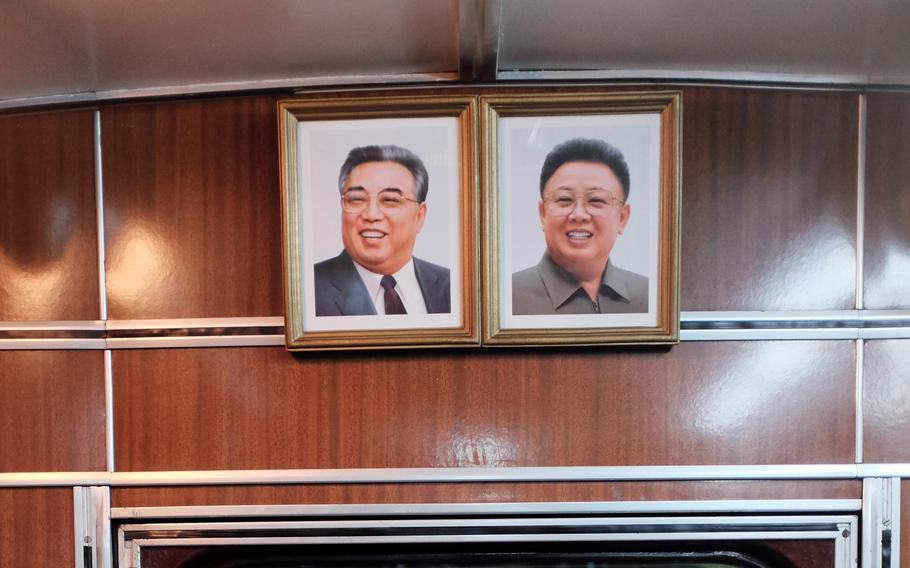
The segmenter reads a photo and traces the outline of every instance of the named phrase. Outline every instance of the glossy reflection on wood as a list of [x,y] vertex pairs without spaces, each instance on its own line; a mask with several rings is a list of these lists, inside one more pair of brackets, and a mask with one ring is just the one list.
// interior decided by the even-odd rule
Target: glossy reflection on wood
[[751,89],[699,88],[684,90],[681,310],[742,310],[853,309],[855,300],[855,273],[858,95],[851,93]]
[[340,485],[217,486],[116,488],[112,490],[112,507],[189,506],[224,505],[418,503],[473,503],[603,501],[769,499],[861,499],[861,482],[853,480],[821,481],[789,481],[764,480],[754,481],[623,482],[531,483],[348,484]]
[[910,462],[910,388],[910,340],[871,340],[865,342],[864,351],[863,431],[864,439],[863,452],[864,462]]
[[96,351],[0,351],[0,468],[0,472],[81,471],[105,471],[105,415],[103,354]]
[[864,293],[866,309],[910,308],[910,212],[910,93],[869,93],[867,100],[867,112],[868,120],[866,149]]
[[73,490],[69,488],[39,489],[10,489],[0,488],[0,566],[9,567],[53,566],[62,567],[74,566]]
[[116,319],[242,316],[274,316],[283,314],[281,271],[280,208],[278,168],[276,96],[249,97],[116,106],[102,110],[109,318]]
[[683,343],[670,351],[564,350],[524,350],[485,352],[396,352],[292,356],[280,348],[120,351],[113,353],[117,471],[222,469],[618,465],[852,463],[854,455],[853,342],[807,342]]
[[0,116],[0,321],[19,320],[97,320],[100,316],[99,306],[95,188],[93,111],[79,110],[22,115]]

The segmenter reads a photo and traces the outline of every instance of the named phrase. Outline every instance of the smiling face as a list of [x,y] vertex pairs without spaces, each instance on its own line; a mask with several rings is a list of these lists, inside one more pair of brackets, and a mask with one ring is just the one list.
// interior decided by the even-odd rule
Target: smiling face
[[[342,209],[342,237],[345,249],[356,262],[373,272],[385,275],[394,274],[410,260],[417,235],[423,226],[426,213],[426,203],[416,203],[414,176],[407,168],[395,162],[365,162],[352,169],[341,190],[343,195],[349,192],[364,192],[368,197],[368,203],[361,213],[350,213]],[[390,192],[409,199],[398,210],[386,212],[380,207],[379,192]]]
[[[558,168],[544,185],[543,200],[539,205],[539,213],[549,255],[557,263],[581,281],[599,278],[605,268],[607,260],[618,236],[624,231],[630,215],[630,205],[617,203],[601,209],[600,214],[592,215],[584,206],[585,200],[595,203],[602,199],[609,201],[611,196],[623,201],[624,195],[620,181],[610,168],[600,162],[567,162]],[[567,214],[556,214],[545,204],[560,198],[564,201],[570,199],[574,202]]]

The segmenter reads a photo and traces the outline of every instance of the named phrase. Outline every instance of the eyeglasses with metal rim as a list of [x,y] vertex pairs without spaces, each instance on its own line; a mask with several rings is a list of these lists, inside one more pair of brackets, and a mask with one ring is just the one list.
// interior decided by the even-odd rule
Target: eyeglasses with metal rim
[[376,199],[379,210],[385,214],[392,215],[398,214],[406,207],[409,202],[420,203],[419,200],[410,198],[403,195],[399,192],[386,190],[380,192],[375,195],[371,195],[365,191],[355,190],[350,190],[341,195],[341,200],[342,206],[345,212],[353,214],[360,214],[368,208],[371,201]]
[[597,193],[591,193],[579,196],[575,196],[570,194],[559,194],[547,197],[543,199],[547,212],[555,216],[567,216],[576,208],[576,204],[580,201],[585,211],[592,216],[602,216],[607,214],[615,207],[620,207],[625,204],[625,201],[609,194]]

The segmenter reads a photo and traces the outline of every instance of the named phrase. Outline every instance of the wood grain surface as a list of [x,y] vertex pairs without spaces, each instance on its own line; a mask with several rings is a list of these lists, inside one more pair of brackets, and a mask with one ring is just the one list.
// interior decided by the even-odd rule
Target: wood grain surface
[[276,96],[257,96],[115,106],[102,109],[102,122],[109,318],[116,319],[252,316],[274,316],[283,314]]
[[0,468],[0,472],[81,471],[102,471],[106,470],[105,449],[105,412],[103,354],[97,351],[0,351]]
[[117,471],[303,468],[745,464],[852,463],[854,457],[853,342],[795,341],[790,342],[732,342],[680,344],[671,350],[550,350],[395,352],[293,356],[279,348],[261,348],[118,351],[113,353]]
[[481,483],[309,485],[165,487],[125,487],[112,489],[112,507],[189,506],[260,504],[265,505],[280,504],[459,503],[609,501],[751,499],[861,499],[861,482],[854,480],[816,481],[799,480],[795,481],[760,480],[753,481],[622,482],[534,483]]
[[866,340],[864,348],[863,429],[863,454],[864,462],[904,463],[910,460],[910,410],[910,340]]
[[883,309],[910,308],[910,93],[873,93],[867,95],[867,122],[865,202],[864,291],[864,307],[868,309]]
[[752,310],[853,309],[855,299],[855,276],[858,95],[854,93],[760,89],[694,88],[684,89],[681,310]]
[[97,225],[96,221],[93,110],[79,110],[0,116],[0,321],[21,320],[95,320],[100,318],[98,284]]
[[5,489],[0,489],[0,566],[9,567],[51,566],[60,567],[74,567],[73,489],[69,488],[37,489]]

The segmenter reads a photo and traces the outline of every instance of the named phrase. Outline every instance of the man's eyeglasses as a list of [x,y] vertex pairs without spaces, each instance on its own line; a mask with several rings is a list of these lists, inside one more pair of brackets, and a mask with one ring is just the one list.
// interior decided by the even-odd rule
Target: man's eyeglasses
[[375,198],[379,209],[385,214],[390,215],[394,215],[401,212],[410,202],[419,203],[418,200],[406,197],[399,192],[388,190],[384,190],[373,196],[365,191],[357,190],[349,190],[342,195],[341,200],[342,206],[345,212],[352,214],[360,214],[367,209],[371,200]]
[[586,212],[592,216],[602,216],[608,214],[614,207],[618,207],[624,205],[625,201],[607,193],[590,193],[577,197],[571,194],[560,194],[552,195],[543,199],[547,212],[555,216],[568,216],[576,207],[576,203],[581,202]]

